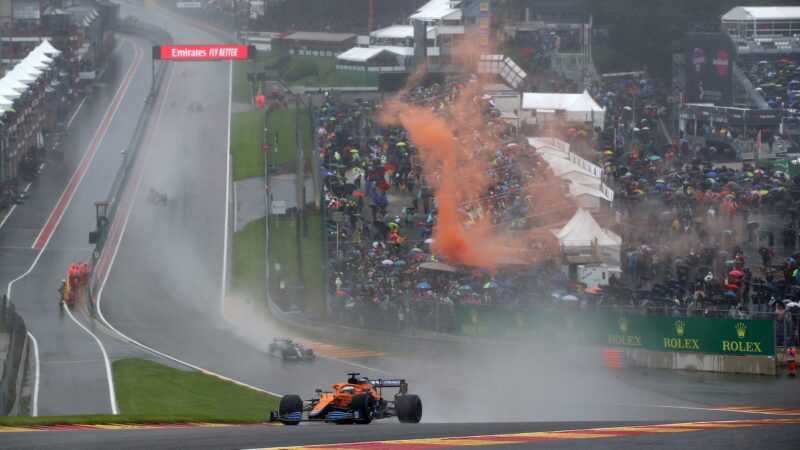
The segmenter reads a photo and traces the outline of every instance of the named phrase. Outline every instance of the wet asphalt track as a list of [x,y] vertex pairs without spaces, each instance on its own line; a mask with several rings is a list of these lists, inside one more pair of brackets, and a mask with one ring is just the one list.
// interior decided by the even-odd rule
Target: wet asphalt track
[[[102,297],[103,314],[114,327],[147,346],[206,369],[273,392],[311,395],[314,388],[333,384],[347,371],[357,370],[368,376],[405,376],[425,403],[425,422],[438,422],[410,428],[389,422],[366,427],[247,428],[57,432],[2,435],[3,447],[106,447],[113,442],[123,447],[178,447],[233,448],[397,438],[580,428],[600,425],[572,421],[633,420],[679,421],[754,418],[747,414],[706,410],[706,406],[745,405],[792,408],[800,404],[797,388],[787,379],[646,371],[608,372],[591,350],[536,347],[484,352],[455,347],[445,354],[388,355],[344,361],[322,358],[310,363],[285,364],[264,354],[268,337],[280,334],[268,321],[247,328],[245,339],[220,314],[224,220],[229,66],[226,62],[174,63],[151,146],[138,161],[144,175],[138,191],[131,190],[133,210]],[[55,289],[69,260],[88,258],[87,234],[94,221],[93,202],[104,198],[121,159],[120,148],[127,143],[149,83],[149,62],[146,57],[128,89],[129,100],[123,103],[114,122],[94,161],[35,270],[14,286],[14,299],[40,344],[41,363],[40,415],[110,411],[103,361],[97,343],[67,317],[60,316],[55,305]],[[47,167],[30,200],[11,217],[0,234],[0,273],[6,281],[23,272],[36,255],[30,247],[71,172],[69,157],[63,165]],[[134,43],[147,50],[149,42],[131,37],[120,46],[118,63],[106,74],[111,81],[79,111],[72,128],[94,130],[134,54]],[[689,443],[708,448],[722,442],[747,443],[775,434],[776,427],[728,430],[659,437],[681,447]],[[214,38],[166,16],[155,17],[138,9],[132,11],[144,20],[167,25],[177,43],[214,43]],[[145,355],[140,349],[121,341],[83,313],[76,317],[98,334],[112,359]],[[150,204],[145,196],[151,187],[168,193],[167,206]],[[71,152],[82,152],[91,137],[72,132]],[[630,437],[612,448],[643,445],[657,437]],[[570,420],[566,426],[541,423],[514,425],[503,422]],[[189,112],[186,106],[194,100],[204,103],[203,112]],[[448,422],[493,422],[481,425],[448,424]],[[580,445],[603,446],[604,442],[593,440]],[[578,442],[553,444],[573,448]],[[779,427],[799,430],[797,425]]]

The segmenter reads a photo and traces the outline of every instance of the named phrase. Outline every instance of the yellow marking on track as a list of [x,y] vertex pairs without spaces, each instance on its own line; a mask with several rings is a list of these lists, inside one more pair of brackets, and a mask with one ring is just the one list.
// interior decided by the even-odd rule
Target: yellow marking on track
[[[449,447],[474,446],[486,446],[512,444],[526,444],[533,447],[537,442],[578,439],[613,438],[624,438],[628,436],[636,436],[665,433],[673,433],[694,432],[719,429],[764,426],[769,425],[800,424],[800,417],[789,419],[766,419],[731,421],[679,423],[648,426],[635,426],[541,432],[518,433],[514,434],[412,439],[389,441],[380,441],[357,443],[316,445],[291,448],[302,449],[373,450],[400,447],[406,450],[420,450]],[[273,450],[287,447],[273,447],[262,450]]]
[[22,427],[6,426],[0,426],[0,433],[17,432],[29,432],[38,431],[38,430],[31,428]]
[[758,414],[777,415],[800,415],[800,409],[769,408],[750,406],[723,406],[721,407],[716,407],[711,409],[723,411],[741,412]]

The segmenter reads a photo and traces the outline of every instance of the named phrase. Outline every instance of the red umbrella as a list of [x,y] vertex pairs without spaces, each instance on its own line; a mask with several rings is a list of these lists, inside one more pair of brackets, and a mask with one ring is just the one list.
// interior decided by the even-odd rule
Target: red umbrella
[[742,272],[738,270],[733,270],[729,272],[728,275],[734,277],[739,277],[743,276],[743,272]]
[[362,197],[366,194],[362,191],[357,191],[352,194],[355,197]]
[[384,167],[385,171],[395,171],[396,169],[396,167],[394,165],[390,164],[386,164]]
[[336,295],[341,296],[345,295],[348,293],[345,291],[341,290],[337,290],[335,293]]
[[377,188],[384,192],[388,191],[390,188],[390,186],[385,180],[381,180],[377,182]]

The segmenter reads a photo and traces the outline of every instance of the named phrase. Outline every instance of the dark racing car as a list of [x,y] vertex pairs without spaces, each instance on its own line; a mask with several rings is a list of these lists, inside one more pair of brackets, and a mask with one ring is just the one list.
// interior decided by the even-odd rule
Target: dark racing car
[[284,361],[289,360],[311,360],[315,359],[315,355],[313,349],[304,347],[304,346],[287,338],[275,338],[272,343],[269,344],[269,353],[275,355],[280,356]]
[[[333,391],[323,391],[317,388],[318,397],[304,402],[298,395],[286,395],[281,398],[278,411],[270,412],[270,421],[276,421],[288,425],[296,425],[303,421],[329,422],[343,424],[368,424],[374,420],[396,416],[401,423],[418,423],[422,416],[422,404],[419,396],[407,392],[408,386],[404,379],[371,380],[356,373],[350,373],[347,382],[333,385]],[[397,388],[398,392],[391,398],[384,397],[383,390],[387,388]]]

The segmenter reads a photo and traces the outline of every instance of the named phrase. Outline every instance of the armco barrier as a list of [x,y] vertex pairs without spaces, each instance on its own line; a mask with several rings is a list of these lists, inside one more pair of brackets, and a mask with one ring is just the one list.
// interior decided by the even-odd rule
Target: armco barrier
[[454,309],[454,331],[460,335],[522,340],[529,339],[585,345],[643,349],[670,352],[775,357],[775,333],[774,320],[742,320],[721,318],[679,317],[647,315],[616,314],[612,312],[538,308],[510,309],[494,306],[474,306],[456,305]]
[[0,368],[0,415],[8,415],[18,402],[18,388],[20,384],[19,378],[21,374],[20,367],[23,363],[25,354],[27,335],[26,325],[21,316],[16,312],[13,304],[3,295],[0,305],[0,328],[9,335],[9,346],[5,361]]

